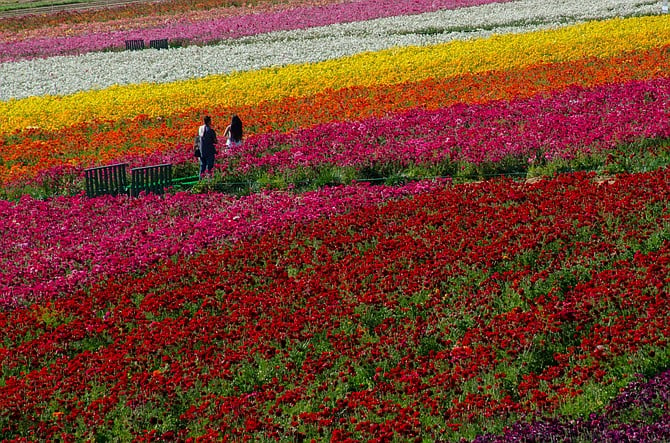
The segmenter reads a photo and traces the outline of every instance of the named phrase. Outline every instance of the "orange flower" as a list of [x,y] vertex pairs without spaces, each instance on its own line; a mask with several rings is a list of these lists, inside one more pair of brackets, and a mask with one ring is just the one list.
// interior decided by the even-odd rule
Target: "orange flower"
[[[234,112],[242,117],[249,135],[279,130],[284,131],[332,121],[342,121],[382,115],[419,106],[429,109],[434,109],[460,103],[481,103],[489,101],[525,98],[566,88],[572,85],[588,87],[657,77],[670,70],[670,53],[667,46],[625,54],[611,58],[590,58],[574,61],[533,65],[515,69],[462,75],[389,85],[358,86],[335,90],[328,90],[308,96],[290,97],[235,108],[225,107],[214,107],[208,110],[214,121],[223,126]],[[85,168],[93,165],[110,164],[127,155],[144,156],[172,151],[178,144],[188,143],[202,116],[203,110],[191,108],[157,119],[150,119],[145,116],[119,120],[115,122],[95,120],[54,131],[31,129],[22,131],[0,143],[0,185],[5,185],[14,180],[34,177],[40,172],[56,166],[67,165]]]

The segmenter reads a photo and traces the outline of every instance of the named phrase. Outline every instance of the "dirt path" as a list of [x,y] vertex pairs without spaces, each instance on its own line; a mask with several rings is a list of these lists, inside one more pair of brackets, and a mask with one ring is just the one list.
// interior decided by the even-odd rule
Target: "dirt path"
[[[12,10],[6,11],[0,11],[0,18],[7,17],[17,17],[34,14],[48,14],[63,11],[75,11],[93,9],[99,9],[121,5],[147,2],[147,0],[96,0],[86,1],[79,3],[57,4],[56,0],[53,4],[40,6],[27,6]],[[29,0],[25,0],[17,2],[13,1],[12,2],[0,0],[0,5],[4,5],[12,3],[27,4],[33,4],[37,5],[38,1]]]

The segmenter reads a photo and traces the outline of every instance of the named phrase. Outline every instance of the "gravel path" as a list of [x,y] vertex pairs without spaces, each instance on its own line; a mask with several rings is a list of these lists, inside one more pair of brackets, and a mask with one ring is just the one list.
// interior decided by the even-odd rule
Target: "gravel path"
[[[44,6],[28,7],[5,11],[0,11],[0,19],[4,17],[16,17],[34,14],[46,14],[64,11],[77,11],[89,9],[99,9],[129,4],[145,2],[148,0],[92,0],[79,3],[57,4],[48,5]],[[28,1],[24,3],[33,3],[37,4],[37,2]]]

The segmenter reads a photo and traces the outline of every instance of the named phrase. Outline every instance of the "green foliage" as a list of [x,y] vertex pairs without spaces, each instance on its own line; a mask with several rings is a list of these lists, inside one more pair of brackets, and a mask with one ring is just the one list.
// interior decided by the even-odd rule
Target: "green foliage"
[[[456,183],[483,180],[499,176],[518,178],[550,177],[562,173],[578,171],[592,171],[605,176],[620,173],[630,173],[650,171],[670,165],[670,139],[645,139],[630,143],[623,143],[611,150],[578,155],[570,159],[553,158],[547,159],[542,151],[535,153],[532,160],[526,157],[510,155],[495,161],[487,161],[477,164],[464,161],[445,159],[430,163],[401,163],[376,161],[357,167],[324,164],[314,167],[301,167],[275,171],[267,168],[253,169],[245,173],[238,172],[239,159],[233,157],[226,160],[226,164],[218,165],[213,176],[203,180],[198,180],[199,166],[194,160],[173,165],[174,191],[189,189],[193,192],[222,192],[238,195],[245,195],[265,189],[293,189],[297,191],[309,191],[322,187],[348,184],[354,181],[365,181],[377,184],[397,185],[416,180],[451,177]],[[9,185],[0,190],[0,199],[15,200],[24,195],[30,195],[36,198],[46,198],[58,195],[74,195],[84,191],[84,180],[80,170],[72,170],[45,174],[42,178]],[[290,149],[288,145],[279,145],[267,153]],[[387,142],[379,138],[378,143],[382,145]],[[43,137],[39,132],[34,137]]]
[[21,1],[9,3],[0,3],[0,12],[13,11],[26,9],[43,7],[47,6],[51,7],[59,5],[86,4],[94,0],[36,0],[38,1],[32,0],[34,1]]

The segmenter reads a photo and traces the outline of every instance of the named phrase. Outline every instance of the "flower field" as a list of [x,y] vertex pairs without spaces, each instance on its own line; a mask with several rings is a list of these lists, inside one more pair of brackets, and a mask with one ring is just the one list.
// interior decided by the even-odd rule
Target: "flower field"
[[[575,1],[415,0],[255,0],[247,2],[179,0],[72,13],[0,19],[0,329],[0,441],[457,441],[670,441],[670,299],[670,15],[662,14],[660,2],[605,0],[594,6]],[[210,115],[220,134],[234,112],[246,123],[244,145],[219,151],[214,175],[189,188],[174,187],[163,195],[85,197],[83,169],[123,162],[133,167],[170,162],[177,179],[198,174],[190,143],[203,115]],[[124,39],[170,38],[169,49],[122,50]]]

